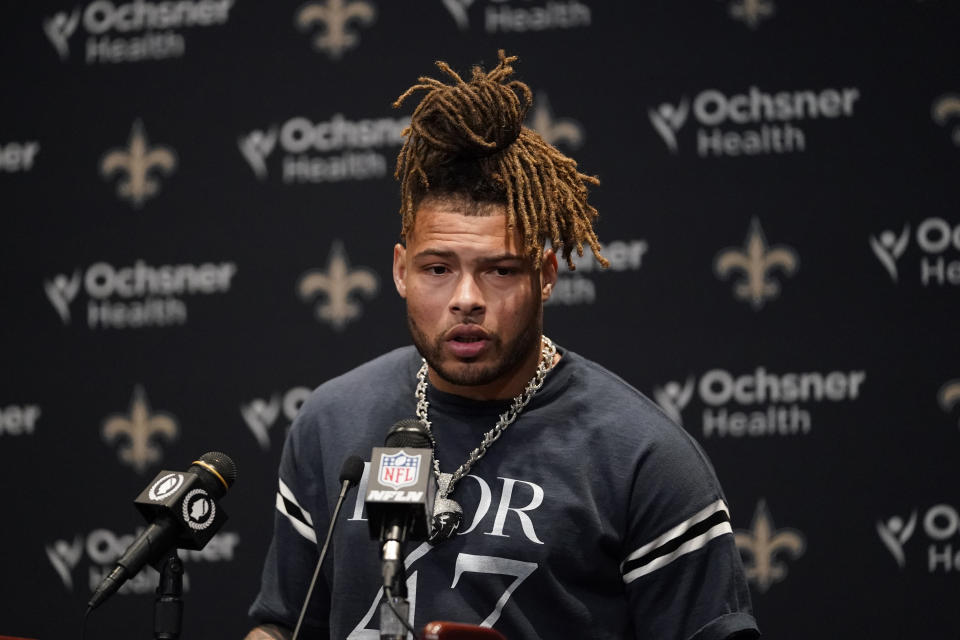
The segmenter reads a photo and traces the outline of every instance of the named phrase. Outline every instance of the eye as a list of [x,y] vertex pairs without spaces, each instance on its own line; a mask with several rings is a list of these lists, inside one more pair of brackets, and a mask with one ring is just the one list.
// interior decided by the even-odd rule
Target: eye
[[430,265],[425,269],[429,274],[434,275],[442,275],[448,272],[447,266],[441,265]]
[[516,274],[519,270],[513,267],[499,266],[492,269],[496,275],[504,277]]

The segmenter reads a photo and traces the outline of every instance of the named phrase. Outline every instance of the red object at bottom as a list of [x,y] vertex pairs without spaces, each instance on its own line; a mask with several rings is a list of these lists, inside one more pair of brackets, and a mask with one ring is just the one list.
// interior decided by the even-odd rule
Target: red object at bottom
[[424,626],[423,635],[424,640],[506,640],[505,636],[493,629],[479,626],[460,623],[441,621],[433,621]]

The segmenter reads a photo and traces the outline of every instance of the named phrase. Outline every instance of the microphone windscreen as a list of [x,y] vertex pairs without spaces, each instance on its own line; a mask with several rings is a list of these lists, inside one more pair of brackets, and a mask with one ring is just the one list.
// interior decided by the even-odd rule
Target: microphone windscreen
[[344,462],[341,468],[339,479],[340,483],[347,482],[351,485],[358,484],[363,474],[364,466],[364,461],[358,455],[350,455]]
[[213,466],[224,479],[229,487],[236,481],[238,474],[237,468],[233,460],[225,453],[213,451],[215,452],[208,452],[202,455],[199,460]]
[[190,466],[190,471],[198,473],[204,485],[211,494],[218,498],[223,496],[226,491],[230,488],[237,478],[237,469],[235,464],[229,456],[221,452],[206,452]]
[[419,420],[413,418],[409,418],[400,421],[393,425],[388,433],[385,442],[385,447],[398,448],[404,447],[419,448],[432,448],[432,442],[426,430]]

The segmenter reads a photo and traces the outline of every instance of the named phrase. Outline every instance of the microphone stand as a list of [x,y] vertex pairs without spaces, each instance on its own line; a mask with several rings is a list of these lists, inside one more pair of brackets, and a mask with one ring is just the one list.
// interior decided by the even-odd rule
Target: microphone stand
[[[395,574],[395,580],[396,589],[384,586],[384,600],[379,607],[380,621],[380,640],[405,640],[410,629],[409,616],[409,603],[406,598],[407,595],[405,569],[401,558]],[[418,637],[414,632],[414,640]]]
[[381,530],[382,548],[381,546],[384,599],[379,608],[380,618],[380,640],[405,640],[409,630],[416,640],[417,635],[408,621],[409,615],[409,604],[406,598],[407,594],[404,558],[405,535],[407,527],[394,524]]
[[175,548],[163,556],[155,566],[160,573],[159,581],[156,591],[154,614],[154,639],[159,640],[177,640],[180,636],[183,609],[182,592],[183,565]]

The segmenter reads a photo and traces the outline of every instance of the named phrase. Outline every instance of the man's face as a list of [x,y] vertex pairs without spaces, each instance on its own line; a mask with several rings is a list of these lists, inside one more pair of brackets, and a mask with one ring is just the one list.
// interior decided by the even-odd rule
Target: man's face
[[394,250],[393,274],[398,291],[407,301],[408,322],[414,342],[430,366],[430,380],[438,389],[470,397],[487,399],[511,397],[520,393],[535,369],[538,358],[542,325],[542,304],[548,297],[557,277],[557,261],[552,251],[545,252],[542,265],[535,269],[524,249],[517,230],[507,233],[505,209],[502,205],[489,205],[489,216],[469,216],[459,213],[456,201],[427,200],[419,207],[412,232],[408,234],[406,248],[398,244]]

